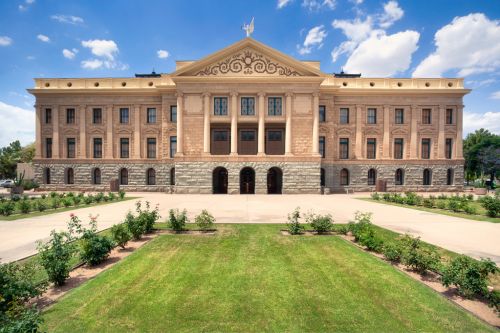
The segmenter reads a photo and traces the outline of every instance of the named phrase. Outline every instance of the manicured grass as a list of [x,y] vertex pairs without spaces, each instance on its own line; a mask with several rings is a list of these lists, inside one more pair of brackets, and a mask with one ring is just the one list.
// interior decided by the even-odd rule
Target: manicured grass
[[500,223],[500,218],[496,218],[485,216],[486,212],[484,208],[477,202],[470,202],[469,205],[476,207],[478,214],[468,214],[460,212],[453,212],[453,211],[436,208],[429,208],[421,206],[414,206],[385,201],[381,199],[382,200],[375,200],[371,198],[357,198],[360,200],[368,201],[378,203],[396,206],[418,210],[456,217],[474,220],[481,221],[491,222],[496,223]]
[[282,236],[279,231],[284,225],[217,225],[219,230],[215,236],[161,235],[116,265],[69,293],[44,313],[45,329],[51,332],[182,332],[217,331],[260,332],[265,331],[288,332],[406,332],[410,331],[443,332],[494,332],[495,330],[420,283],[411,279],[390,265],[363,251],[337,236]]

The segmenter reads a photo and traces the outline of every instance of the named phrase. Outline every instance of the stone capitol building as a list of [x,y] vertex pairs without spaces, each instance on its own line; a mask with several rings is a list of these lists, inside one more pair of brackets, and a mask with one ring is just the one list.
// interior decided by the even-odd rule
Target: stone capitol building
[[132,78],[38,78],[30,91],[36,98],[36,139],[35,176],[42,189],[108,191],[112,181],[126,191],[159,191],[181,193],[276,194],[367,191],[384,188],[388,191],[454,191],[463,189],[462,123],[463,115],[463,96],[471,90],[463,88],[463,79],[367,78],[352,74],[328,74],[321,71],[319,62],[297,60],[248,37],[198,61],[177,61],[175,72],[168,74],[137,74]]

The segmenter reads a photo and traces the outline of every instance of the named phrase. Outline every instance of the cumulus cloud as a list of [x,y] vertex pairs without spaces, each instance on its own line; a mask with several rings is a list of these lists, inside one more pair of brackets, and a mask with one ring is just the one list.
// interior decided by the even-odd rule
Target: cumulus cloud
[[104,62],[98,59],[88,59],[90,60],[85,60],[81,62],[81,64],[82,68],[94,70],[95,69],[101,68],[104,64]]
[[78,54],[78,50],[75,48],[74,48],[70,50],[68,49],[63,49],[62,52],[64,57],[68,59],[74,59],[76,55],[77,52]]
[[319,49],[323,45],[323,41],[327,34],[325,30],[323,25],[319,26],[317,26],[309,30],[309,31],[303,43],[303,47],[299,47],[299,52],[301,55],[308,54],[312,51],[312,48],[317,46]]
[[493,93],[492,92],[491,98],[494,99],[500,99],[500,90],[498,91],[497,91]]
[[463,123],[463,131],[464,135],[473,132],[478,129],[483,128],[487,129],[491,132],[496,134],[500,134],[500,112],[487,112],[483,114],[477,113],[470,113],[464,110]]
[[293,1],[291,0],[278,0],[277,4],[277,8],[280,9],[284,8],[286,6]]
[[43,42],[50,42],[50,38],[47,36],[42,34],[38,34],[37,37],[37,39]]
[[0,36],[0,46],[8,46],[12,44],[12,39],[10,37],[6,36]]
[[158,50],[157,53],[158,58],[163,59],[165,59],[169,57],[169,52],[165,50]]
[[481,73],[498,71],[500,68],[500,21],[496,20],[491,20],[482,13],[473,13],[466,16],[459,17],[455,17],[451,23],[443,27],[436,32],[434,40],[435,40],[436,50],[423,60],[417,67],[413,73],[413,77],[439,77],[451,70],[457,71],[459,76],[464,76]]
[[332,10],[335,9],[336,5],[336,0],[303,0],[302,5],[304,7],[311,11],[318,11],[324,8]]
[[366,19],[362,20],[359,18],[352,20],[335,20],[331,23],[334,28],[342,30],[343,34],[349,39],[343,42],[332,51],[332,59],[335,63],[339,57],[343,54],[349,54],[353,52],[360,42],[368,38],[373,30],[372,23],[373,25],[372,19],[369,15]]
[[397,1],[392,0],[384,4],[384,12],[383,14],[379,16],[380,27],[384,28],[385,29],[389,28],[392,24],[402,18],[404,14],[404,12],[401,8],[397,2]]
[[[0,101],[0,113],[4,119],[8,119],[9,120],[0,122],[0,146],[5,146],[14,140],[18,140],[23,144],[27,144],[33,142],[35,138],[35,115],[34,110],[30,110],[7,104]],[[16,124],[24,124],[21,126],[16,126]]]
[[112,40],[99,40],[92,40],[82,41],[81,45],[86,48],[89,48],[93,54],[100,57],[104,57],[112,61],[114,60],[114,55],[119,52],[117,44]]
[[83,18],[77,16],[69,15],[64,15],[58,14],[56,15],[52,15],[51,18],[52,19],[61,23],[65,23],[74,25],[83,24],[84,22]]

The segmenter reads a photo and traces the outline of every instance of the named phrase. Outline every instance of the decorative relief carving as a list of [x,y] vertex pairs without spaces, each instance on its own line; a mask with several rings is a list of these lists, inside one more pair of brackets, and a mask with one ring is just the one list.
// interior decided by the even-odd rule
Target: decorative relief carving
[[195,74],[197,76],[209,76],[232,73],[242,73],[246,75],[259,74],[263,74],[283,76],[303,76],[300,73],[292,68],[288,67],[276,62],[265,56],[252,50],[244,50],[214,64],[211,64]]

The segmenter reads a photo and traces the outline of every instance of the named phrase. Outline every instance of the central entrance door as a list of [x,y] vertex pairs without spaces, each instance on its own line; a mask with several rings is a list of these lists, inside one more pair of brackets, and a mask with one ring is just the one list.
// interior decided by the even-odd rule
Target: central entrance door
[[213,193],[216,194],[227,194],[228,192],[228,170],[223,167],[217,167],[213,172]]
[[268,170],[267,177],[267,184],[268,194],[281,194],[282,192],[282,170],[276,167],[273,167]]
[[240,194],[255,194],[255,172],[252,168],[248,167],[246,167],[241,170],[240,175]]

